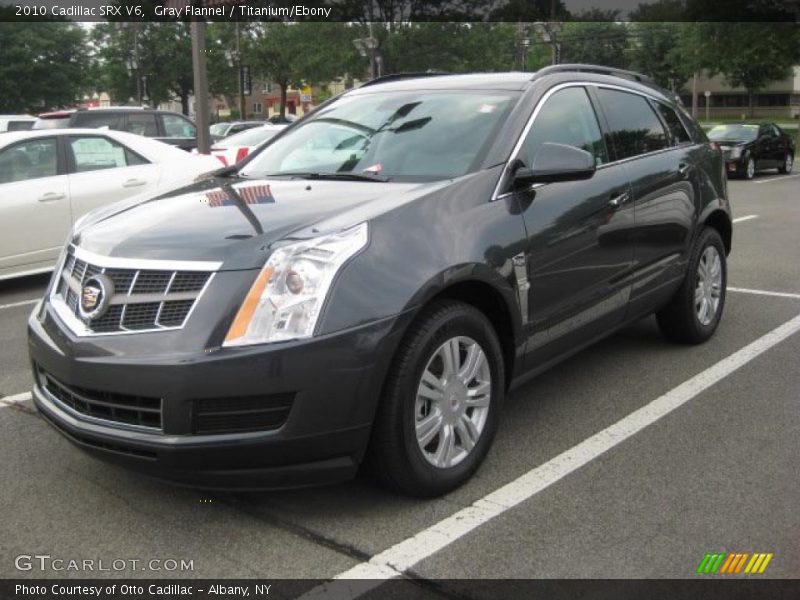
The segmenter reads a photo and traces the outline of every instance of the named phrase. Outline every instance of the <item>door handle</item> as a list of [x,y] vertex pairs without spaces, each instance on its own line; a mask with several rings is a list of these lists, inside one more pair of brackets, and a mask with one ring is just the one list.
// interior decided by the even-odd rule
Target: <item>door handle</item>
[[609,206],[615,210],[619,208],[629,200],[630,196],[628,192],[623,192],[619,193],[613,194],[612,195],[609,201]]
[[63,193],[48,192],[44,194],[38,198],[38,202],[48,202],[60,200],[65,198],[67,196]]
[[123,183],[123,187],[129,188],[130,187],[135,187],[142,186],[146,184],[146,181],[139,179],[129,179]]
[[678,167],[678,171],[679,173],[682,177],[686,177],[689,173],[690,172],[692,167],[689,164],[685,163],[680,163]]

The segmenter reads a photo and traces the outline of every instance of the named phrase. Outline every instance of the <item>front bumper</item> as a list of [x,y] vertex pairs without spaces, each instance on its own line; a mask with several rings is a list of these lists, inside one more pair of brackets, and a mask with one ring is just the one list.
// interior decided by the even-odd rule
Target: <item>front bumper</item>
[[[200,352],[129,356],[118,351],[128,338],[135,349],[143,336],[181,335],[181,331],[162,334],[135,334],[111,340],[101,337],[89,341],[75,339],[60,326],[56,316],[47,309],[41,322],[34,311],[28,325],[30,355],[35,375],[34,401],[42,416],[68,439],[94,455],[156,478],[205,489],[273,489],[337,482],[353,477],[363,456],[384,378],[408,315],[395,317],[311,340]],[[291,398],[285,418],[276,426],[264,428],[237,417],[234,430],[203,431],[199,417],[205,402],[224,408],[227,402],[268,403],[272,397]],[[79,398],[90,396],[113,402],[118,396],[160,399],[160,427],[150,428],[115,422],[86,413]],[[55,381],[76,393],[73,403],[54,393],[49,381]]]
[[741,163],[741,159],[726,159],[725,164],[726,162],[726,171],[730,173],[737,173],[744,169]]

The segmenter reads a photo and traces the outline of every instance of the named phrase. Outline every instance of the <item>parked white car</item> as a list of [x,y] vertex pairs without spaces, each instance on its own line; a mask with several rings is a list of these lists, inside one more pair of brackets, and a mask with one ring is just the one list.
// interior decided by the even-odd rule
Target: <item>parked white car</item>
[[0,133],[15,131],[21,131],[30,130],[37,119],[35,117],[28,115],[0,115]]
[[222,165],[227,166],[234,164],[244,159],[254,150],[285,129],[286,125],[275,125],[269,124],[243,131],[225,138],[214,144],[210,149],[212,155],[218,158]]
[[220,168],[220,162],[211,156],[190,154],[173,146],[126,132],[92,129],[59,129],[8,133],[0,136],[0,280],[51,270],[73,223],[90,210],[143,193],[169,189],[187,183],[204,173]]

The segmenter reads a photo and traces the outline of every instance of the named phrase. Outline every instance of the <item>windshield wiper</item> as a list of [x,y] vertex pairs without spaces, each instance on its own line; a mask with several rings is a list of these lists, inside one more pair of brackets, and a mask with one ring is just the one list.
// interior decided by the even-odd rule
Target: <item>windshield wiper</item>
[[383,182],[388,182],[389,178],[383,177],[376,175],[368,175],[351,172],[331,172],[327,173],[315,172],[285,172],[266,175],[266,177],[293,177],[314,180],[335,180],[358,181]]

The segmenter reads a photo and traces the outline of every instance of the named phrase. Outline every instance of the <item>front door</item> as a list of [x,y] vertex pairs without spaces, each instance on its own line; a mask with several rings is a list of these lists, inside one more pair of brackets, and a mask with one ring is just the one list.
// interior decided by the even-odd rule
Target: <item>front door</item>
[[629,295],[629,279],[633,258],[633,246],[629,236],[633,223],[633,210],[627,173],[622,165],[611,164],[595,111],[586,89],[580,85],[556,90],[542,105],[517,157],[529,167],[533,165],[538,151],[545,142],[571,145],[590,152],[595,156],[597,171],[587,180],[541,184],[519,194],[528,235],[527,270],[529,280],[528,301],[528,361],[538,362],[541,355],[560,354],[620,323],[624,315]]
[[0,150],[0,278],[9,274],[38,270],[53,266],[71,227],[71,214],[67,175],[59,161],[58,140],[53,136],[32,139],[16,143]]

